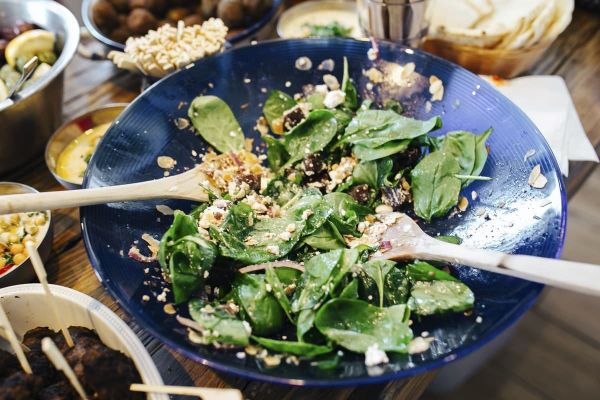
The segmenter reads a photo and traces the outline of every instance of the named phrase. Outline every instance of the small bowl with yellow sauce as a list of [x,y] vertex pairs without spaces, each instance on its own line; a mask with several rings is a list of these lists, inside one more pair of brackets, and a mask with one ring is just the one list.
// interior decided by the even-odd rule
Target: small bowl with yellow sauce
[[[42,260],[46,261],[50,255],[52,246],[53,232],[51,220],[51,212],[43,211],[0,215],[0,287],[4,287],[34,281],[35,273],[24,245],[30,240],[37,248]],[[6,195],[38,192],[33,188],[19,183],[5,182],[0,182],[0,195]]]
[[47,166],[58,182],[68,190],[81,188],[84,175],[91,157],[102,138],[112,123],[129,104],[117,103],[104,106],[81,115],[59,128],[50,139],[46,147],[45,158]]

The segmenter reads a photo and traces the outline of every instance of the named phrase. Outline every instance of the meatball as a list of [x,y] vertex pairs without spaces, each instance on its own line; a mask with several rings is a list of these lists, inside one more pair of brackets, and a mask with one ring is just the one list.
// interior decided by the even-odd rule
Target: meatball
[[250,17],[255,18],[259,17],[262,13],[264,9],[264,1],[262,0],[242,0],[244,8],[245,11],[247,15],[252,16]]
[[117,26],[118,20],[118,14],[112,4],[107,0],[98,0],[94,5],[92,9],[92,17],[95,24],[102,30],[109,30]]
[[155,15],[162,15],[166,11],[167,5],[166,0],[129,0],[129,8],[132,9],[141,8],[145,9],[149,11]]
[[186,26],[201,25],[204,21],[204,20],[202,16],[198,14],[191,14],[193,15],[189,15],[183,19],[184,22]]
[[133,36],[133,34],[126,25],[121,25],[115,29],[109,34],[109,38],[114,41],[121,43],[125,43],[128,38],[132,36]]
[[169,10],[166,15],[167,19],[171,21],[176,22],[183,19],[192,14],[193,10],[189,8],[183,7],[177,7]]
[[244,20],[244,8],[242,2],[239,0],[223,0],[219,2],[217,9],[217,15],[228,27],[233,28],[239,27],[243,24]]
[[157,20],[155,16],[147,10],[142,8],[137,8],[132,10],[127,19],[127,27],[133,34],[137,35],[141,35],[147,33],[148,31],[157,27]]
[[125,13],[129,11],[129,0],[107,0],[114,6],[115,10],[121,13]]
[[199,12],[206,18],[208,18],[212,17],[216,15],[217,7],[219,3],[219,0],[201,0],[201,5],[197,8],[199,8]]

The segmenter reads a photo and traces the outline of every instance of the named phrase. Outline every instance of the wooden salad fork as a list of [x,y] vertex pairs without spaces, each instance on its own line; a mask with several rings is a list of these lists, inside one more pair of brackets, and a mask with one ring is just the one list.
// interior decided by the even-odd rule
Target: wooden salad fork
[[21,212],[43,211],[52,209],[78,207],[99,204],[128,201],[159,199],[179,199],[203,202],[208,201],[208,194],[205,188],[218,192],[217,190],[211,187],[205,174],[201,172],[198,166],[189,171],[169,177],[148,181],[130,184],[66,191],[19,194],[0,196],[0,215]]
[[447,262],[454,264],[459,264],[497,273],[574,291],[600,296],[600,266],[591,264],[562,260],[523,255],[515,255],[489,250],[477,249],[445,242],[436,239],[427,234],[408,216],[401,213],[396,222],[387,229],[382,238],[381,242],[386,244],[383,249],[372,255],[371,259],[387,259],[401,261],[416,259]]

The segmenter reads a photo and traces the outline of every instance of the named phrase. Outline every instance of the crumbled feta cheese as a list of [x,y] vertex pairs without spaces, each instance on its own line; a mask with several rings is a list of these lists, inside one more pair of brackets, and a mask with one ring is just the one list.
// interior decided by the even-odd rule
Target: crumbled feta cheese
[[327,186],[327,191],[330,192],[338,185],[342,183],[345,179],[351,175],[353,170],[357,163],[356,159],[352,157],[342,157],[339,164],[334,164],[328,174],[331,180],[331,182]]
[[142,298],[142,299],[144,302],[148,302],[150,299],[151,298],[147,295],[143,295]]
[[408,344],[408,349],[407,349],[409,354],[414,354],[421,353],[428,350],[431,342],[435,339],[434,338],[430,338],[416,337]]
[[340,85],[337,78],[333,75],[329,74],[325,74],[323,77],[324,82],[330,90],[334,91],[339,89]]
[[367,52],[367,56],[370,61],[375,61],[378,57],[378,50],[374,48],[369,48]]
[[162,289],[164,290],[155,298],[159,301],[162,302],[166,302],[166,298],[167,294],[166,290]]
[[315,94],[319,94],[325,96],[328,92],[329,91],[327,87],[327,85],[323,84],[319,85],[316,85],[314,88],[314,92]]
[[285,232],[281,232],[278,236],[278,238],[284,241],[289,241],[291,238],[291,233],[287,231],[283,231]]
[[430,85],[429,88],[429,92],[431,95],[431,101],[441,101],[443,97],[444,93],[444,90],[443,83],[439,78],[434,75],[432,75],[429,80]]
[[266,291],[270,293],[271,291],[272,293],[272,286],[268,283],[266,283],[265,286]]
[[246,353],[244,352],[237,352],[236,354],[236,358],[241,359],[245,359],[246,357]]
[[479,324],[482,323],[483,319],[481,316],[477,316],[475,322]]
[[295,232],[296,228],[296,225],[293,223],[291,223],[287,225],[286,230],[287,232],[291,233]]
[[389,359],[384,351],[380,350],[377,344],[372,344],[374,345],[370,345],[365,353],[365,365],[368,367],[376,366],[376,365],[388,363]]
[[304,210],[301,216],[302,220],[307,220],[310,216],[314,214],[314,212],[312,210],[308,209],[306,210]]
[[213,205],[204,210],[200,216],[198,223],[199,228],[208,229],[212,226],[218,227],[222,223],[227,212],[225,209],[220,208]]
[[208,278],[209,275],[209,271],[207,270],[205,270],[203,274],[203,276],[205,279]]
[[345,98],[345,92],[344,92],[340,90],[335,90],[328,92],[324,99],[323,104],[328,108],[333,109],[340,105],[344,102]]
[[279,246],[275,245],[267,245],[265,249],[266,249],[267,252],[275,255],[279,255],[280,253],[280,251]]
[[363,71],[363,75],[369,79],[371,83],[377,84],[383,82],[384,78],[383,73],[377,69],[373,67],[365,71]]

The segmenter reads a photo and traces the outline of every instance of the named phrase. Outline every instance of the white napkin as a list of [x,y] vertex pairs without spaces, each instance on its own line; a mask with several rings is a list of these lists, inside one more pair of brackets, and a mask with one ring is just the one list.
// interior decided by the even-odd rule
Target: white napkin
[[568,160],[589,161],[599,162],[598,157],[583,128],[567,87],[562,77],[558,76],[529,76],[496,82],[488,77],[484,77],[489,81],[502,93],[522,109],[537,126],[548,142],[558,162],[563,175],[568,176]]

